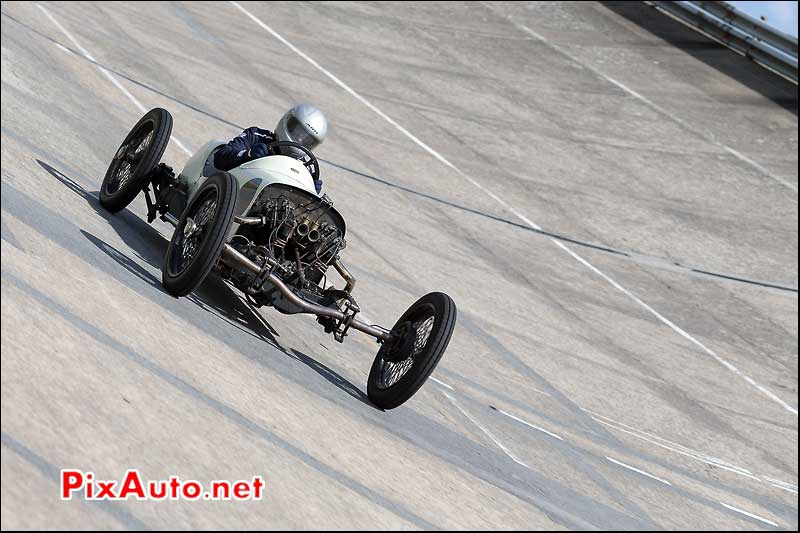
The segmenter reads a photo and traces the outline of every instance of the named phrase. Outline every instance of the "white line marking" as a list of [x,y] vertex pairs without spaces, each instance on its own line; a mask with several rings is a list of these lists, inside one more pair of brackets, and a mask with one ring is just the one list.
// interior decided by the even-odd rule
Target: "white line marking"
[[726,504],[722,502],[718,502],[723,506],[733,511],[747,516],[754,519],[778,528],[778,524],[775,523],[769,520],[754,514],[738,508],[731,505]]
[[[236,2],[232,0],[233,5],[253,21],[321,72],[344,90],[397,129],[416,144],[442,163],[456,172],[532,228],[538,230],[543,229],[530,220],[506,202],[459,169],[448,160],[396,122],[346,84],[284,38]],[[710,355],[718,362],[794,415],[798,415],[797,409],[793,407],[740,371],[734,366],[723,359],[696,339],[655,310],[559,241],[553,238],[549,238],[553,243],[607,281],[662,322]]]
[[503,445],[496,437],[479,423],[476,419],[460,406],[453,397],[446,392],[442,391],[442,392],[457,409],[476,426],[491,440],[510,458],[516,463],[526,468],[530,467],[513,455],[510,450]]
[[413,141],[443,163],[452,168],[456,168],[444,158],[372,104],[335,76],[272,29],[236,2],[232,1],[231,3],[254,22],[305,60],[324,74],[335,83],[378,115],[398,129]]
[[796,485],[767,477],[763,478],[769,483],[780,489],[791,492],[795,494],[798,494],[798,489],[797,485]]
[[[98,65],[95,59],[50,13],[43,5],[37,3],[37,6],[52,23],[65,35],[86,58],[93,62],[94,66],[132,102],[142,114],[148,111],[140,101],[134,96],[109,72],[104,68]],[[170,138],[182,151],[188,155],[192,155],[191,151],[179,140],[172,135]],[[67,52],[71,51],[58,44]]]
[[675,447],[669,446],[643,436],[635,432],[623,429],[598,418],[593,418],[598,422],[613,428],[621,432],[628,434],[657,446],[694,459],[701,462],[717,467],[760,482],[760,478],[756,477],[745,470],[737,467],[730,467],[705,458],[704,456],[682,450]]
[[780,177],[773,174],[760,164],[734,149],[715,139],[712,134],[707,133],[691,125],[684,120],[665,109],[646,97],[593,67],[582,62],[576,57],[559,46],[552,43],[544,37],[525,25],[517,22],[510,17],[505,17],[517,28],[537,39],[551,48],[557,51],[581,67],[604,79],[640,101],[652,109],[663,115],[708,142],[729,153],[741,161],[749,165],[761,173],[797,193],[798,189],[796,185]]
[[554,243],[609,283],[627,296],[674,331],[698,347],[734,374],[738,376],[772,400],[794,415],[798,415],[797,409],[787,403],[770,391],[756,382],[733,365],[721,357],[694,337],[668,319],[593,265],[557,240],[551,239]]
[[517,417],[498,408],[495,408],[496,411],[501,414],[523,424],[546,434],[559,440],[564,440],[560,436],[531,423]]
[[[708,455],[702,452],[698,451],[668,440],[653,434],[643,431],[584,408],[580,408],[594,417],[600,417],[612,424],[605,424],[618,429],[614,425],[623,427],[641,435],[647,436],[662,442],[675,448],[686,452],[696,456],[711,464],[722,466],[726,466],[739,471],[745,474],[752,474],[752,472],[744,468]],[[599,422],[603,422],[594,418]]]
[[645,476],[653,479],[669,486],[673,485],[670,482],[631,466],[616,460],[610,457],[606,457],[607,460],[620,466]]
[[454,388],[451,386],[431,376],[429,379],[430,379],[436,383],[452,391],[454,391]]

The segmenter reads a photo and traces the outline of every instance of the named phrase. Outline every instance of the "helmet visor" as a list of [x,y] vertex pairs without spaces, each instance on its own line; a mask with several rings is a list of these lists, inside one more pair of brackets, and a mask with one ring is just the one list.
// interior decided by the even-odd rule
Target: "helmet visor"
[[295,116],[290,116],[287,121],[286,126],[288,135],[292,141],[302,145],[307,148],[310,149],[314,148],[318,143],[317,139],[314,137],[304,124],[299,121]]

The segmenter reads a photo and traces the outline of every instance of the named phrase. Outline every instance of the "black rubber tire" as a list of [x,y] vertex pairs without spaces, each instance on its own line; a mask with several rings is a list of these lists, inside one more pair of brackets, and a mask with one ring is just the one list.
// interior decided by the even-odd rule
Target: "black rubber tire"
[[446,294],[439,292],[433,292],[422,297],[409,308],[395,324],[393,331],[397,330],[400,326],[421,313],[423,309],[433,309],[434,322],[427,341],[418,354],[413,357],[413,364],[399,380],[387,388],[380,387],[382,370],[386,362],[383,357],[388,345],[384,343],[376,356],[370,371],[367,386],[368,397],[375,406],[386,410],[396,408],[414,395],[432,373],[447,347],[456,324],[457,312],[455,302]]
[[[200,187],[178,222],[168,248],[162,269],[162,284],[169,293],[177,297],[185,296],[201,284],[219,258],[232,222],[238,193],[237,180],[228,172],[220,172],[208,178]],[[174,260],[173,256],[181,245],[187,220],[210,194],[216,194],[217,207],[208,224],[203,230],[202,241],[188,264],[179,272],[173,272]]]
[[[130,131],[110,163],[100,189],[99,199],[102,206],[112,213],[118,212],[128,206],[143,189],[147,184],[152,172],[159,163],[169,141],[171,134],[173,121],[171,115],[167,110],[160,108],[154,108],[145,114]],[[121,187],[114,190],[114,183],[119,167],[124,163],[121,159],[121,152],[128,152],[128,145],[132,140],[136,140],[146,128],[151,128],[153,134],[148,146],[144,149],[135,166],[131,165],[130,176]]]

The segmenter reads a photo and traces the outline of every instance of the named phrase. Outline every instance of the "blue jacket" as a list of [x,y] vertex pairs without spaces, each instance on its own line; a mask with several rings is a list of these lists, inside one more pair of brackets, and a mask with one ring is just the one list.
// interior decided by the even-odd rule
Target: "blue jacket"
[[267,144],[276,140],[273,132],[263,129],[254,126],[246,129],[239,135],[231,140],[223,147],[216,152],[214,159],[214,164],[218,169],[227,171],[253,159],[250,155],[250,149],[257,144],[262,143]]
[[[256,156],[251,156],[250,150],[256,145],[261,143],[268,144],[277,140],[273,132],[268,130],[259,128],[254,126],[246,129],[239,135],[231,140],[224,146],[217,151],[214,156],[214,164],[216,168],[226,171],[236,167],[258,157]],[[314,185],[319,194],[323,185],[321,180],[315,180]]]

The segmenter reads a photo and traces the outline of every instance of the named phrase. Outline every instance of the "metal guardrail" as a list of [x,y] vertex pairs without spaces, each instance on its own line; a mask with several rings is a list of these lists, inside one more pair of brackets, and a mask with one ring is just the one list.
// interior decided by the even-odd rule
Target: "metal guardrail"
[[781,32],[762,21],[749,15],[734,7],[727,2],[719,1],[701,1],[696,3],[716,17],[735,26],[791,56],[797,59],[798,53],[798,39]]
[[763,22],[738,10],[726,2],[716,1],[648,1],[646,3],[696,29],[728,47],[797,84],[798,80],[798,40],[767,25]]

